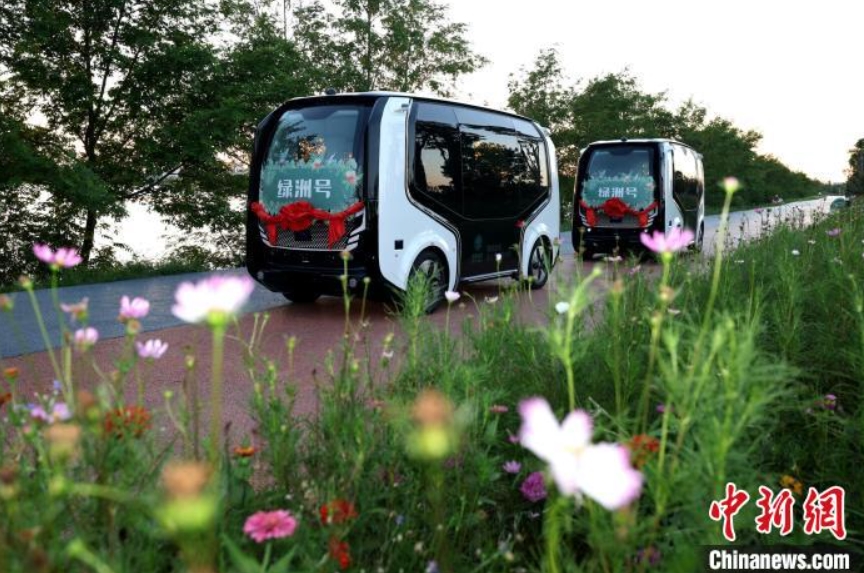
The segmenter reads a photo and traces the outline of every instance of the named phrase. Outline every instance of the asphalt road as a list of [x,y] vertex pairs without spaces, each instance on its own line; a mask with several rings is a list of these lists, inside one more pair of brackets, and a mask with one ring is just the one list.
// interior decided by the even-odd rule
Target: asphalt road
[[[123,295],[144,297],[152,303],[150,313],[142,322],[143,332],[157,331],[182,325],[181,321],[171,314],[175,291],[180,282],[196,280],[211,273],[191,273],[60,288],[57,293],[61,303],[73,303],[89,297],[89,324],[98,330],[102,340],[124,336],[124,327],[117,320],[120,299]],[[14,295],[15,305],[12,315],[0,312],[0,357],[13,357],[41,351],[47,348],[36,322],[31,303],[23,292]],[[757,237],[785,218],[793,216],[803,216],[809,222],[814,212],[825,212],[826,200],[818,200],[794,203],[757,212],[749,211],[733,213],[730,218],[730,233],[734,241]],[[60,346],[61,332],[57,314],[54,309],[50,290],[45,289],[34,292],[43,316],[51,347]],[[250,313],[291,305],[280,295],[257,285],[244,311]],[[706,216],[706,252],[710,254],[720,216]],[[569,231],[561,235],[562,252],[565,256],[574,254]],[[219,271],[228,274],[245,274],[245,269]],[[334,315],[333,320],[338,323],[342,317]],[[327,304],[323,299],[316,306]]]

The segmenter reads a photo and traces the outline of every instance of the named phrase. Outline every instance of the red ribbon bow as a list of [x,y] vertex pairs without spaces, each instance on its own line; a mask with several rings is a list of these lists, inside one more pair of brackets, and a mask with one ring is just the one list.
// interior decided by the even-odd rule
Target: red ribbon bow
[[364,202],[358,201],[339,213],[333,213],[315,208],[307,201],[299,201],[281,207],[278,213],[274,215],[269,214],[260,202],[251,203],[250,208],[264,225],[271,244],[275,244],[277,239],[277,228],[298,232],[309,229],[316,220],[328,221],[328,247],[332,248],[345,234],[345,219],[361,211],[364,207]]
[[604,212],[611,218],[621,218],[628,214],[636,216],[640,227],[646,227],[648,224],[648,214],[658,205],[655,201],[642,210],[634,210],[618,197],[609,199],[596,209],[589,207],[584,201],[580,201],[580,205],[585,212],[585,216],[587,224],[592,227],[596,225],[596,210],[600,210]]

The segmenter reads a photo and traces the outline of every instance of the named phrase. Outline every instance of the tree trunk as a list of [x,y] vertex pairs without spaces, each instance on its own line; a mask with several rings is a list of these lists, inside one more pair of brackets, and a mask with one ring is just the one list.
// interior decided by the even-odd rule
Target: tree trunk
[[94,245],[95,231],[98,218],[96,211],[92,209],[88,209],[86,219],[83,241],[80,253],[85,266],[89,264],[90,255]]

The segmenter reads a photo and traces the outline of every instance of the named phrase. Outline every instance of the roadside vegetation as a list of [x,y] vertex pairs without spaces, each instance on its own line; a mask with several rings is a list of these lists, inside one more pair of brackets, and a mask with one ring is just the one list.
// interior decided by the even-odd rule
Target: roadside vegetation
[[[864,459],[862,388],[864,377],[864,213],[858,205],[808,227],[794,215],[767,238],[737,247],[727,240],[712,260],[703,262],[676,251],[681,245],[655,237],[658,262],[610,260],[604,268],[553,283],[547,327],[520,320],[518,303],[532,292],[518,285],[483,301],[448,292],[447,328],[426,321],[423,285],[412,288],[402,305],[400,330],[383,340],[366,340],[361,300],[346,300],[345,336],[321,373],[316,414],[305,420],[293,416],[292,357],[303,348],[287,338],[284,357],[262,355],[259,344],[268,316],[257,315],[251,328],[241,329],[235,315],[252,288],[249,278],[214,277],[178,288],[174,314],[213,332],[213,357],[186,357],[187,376],[159,409],[147,410],[139,391],[166,351],[181,352],[137,334],[150,309],[145,299],[123,300],[119,315],[127,326],[127,343],[112,372],[90,371],[91,351],[99,333],[87,326],[87,304],[66,306],[68,330],[63,348],[52,353],[56,380],[37,400],[16,390],[30,373],[6,366],[0,433],[0,568],[10,572],[108,572],[467,571],[693,571],[699,568],[702,544],[725,544],[721,523],[709,519],[709,508],[731,482],[752,497],[734,522],[737,544],[828,544],[861,553],[864,522],[859,460]],[[222,350],[226,336],[244,340],[246,373],[256,388],[248,406],[259,428],[254,436],[227,435],[221,423]],[[822,493],[837,485],[845,488],[845,534],[830,526],[817,535],[804,534],[802,508],[812,491]],[[788,535],[757,533],[754,522],[759,485],[794,498],[794,530]],[[56,274],[81,262],[76,253],[39,246],[35,254]],[[474,309],[457,336],[449,328],[450,307],[465,304]],[[197,380],[196,362],[213,362],[212,380]],[[604,274],[611,287],[602,294],[592,284]],[[156,433],[163,426],[171,427],[171,442]],[[0,308],[14,303],[4,295]]]

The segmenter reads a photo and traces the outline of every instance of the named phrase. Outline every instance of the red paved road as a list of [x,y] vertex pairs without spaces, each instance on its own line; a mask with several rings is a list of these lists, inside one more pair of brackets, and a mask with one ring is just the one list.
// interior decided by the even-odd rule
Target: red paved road
[[[280,379],[296,388],[297,416],[313,412],[315,407],[315,382],[328,383],[324,365],[328,351],[340,352],[345,322],[341,299],[324,297],[312,305],[287,305],[270,310],[270,320],[260,344],[260,355],[277,361],[280,368]],[[207,404],[211,373],[211,342],[208,329],[201,326],[183,326],[145,333],[140,339],[159,338],[169,343],[169,350],[145,377],[145,405],[158,412],[164,405],[164,393],[170,390],[179,396],[185,372],[184,348],[189,347],[197,358],[197,373],[203,404]],[[224,420],[231,423],[232,442],[236,442],[251,431],[253,425],[248,413],[252,386],[243,361],[243,346],[232,333],[226,344]],[[368,355],[376,368],[380,359],[383,338],[390,332],[398,332],[397,322],[383,303],[368,301],[366,310],[368,325],[355,340],[362,359]],[[54,377],[47,353],[41,352],[5,360],[3,366],[17,366],[21,372],[19,391],[25,396],[48,390]],[[553,279],[545,289],[533,292],[520,303],[522,318],[541,324],[547,315],[548,298],[558,282],[575,273],[575,262],[569,260],[557,266]],[[123,350],[124,339],[116,338],[98,342],[92,353],[92,359],[103,373],[114,370],[114,362]],[[87,359],[76,362],[74,369],[78,387],[91,388],[99,381]],[[463,297],[464,307],[453,305],[450,316],[451,329],[456,333],[466,315],[476,315],[477,309],[469,297]],[[485,304],[485,298],[498,295],[498,283],[482,283],[463,288],[479,304]],[[286,342],[291,335],[298,338],[293,371],[289,373]],[[252,331],[254,319],[253,315],[244,315],[239,322],[243,337],[248,338]],[[446,308],[441,308],[429,319],[442,326],[446,319]],[[352,327],[358,331],[360,304],[353,304]],[[135,400],[136,387],[133,381],[127,388],[127,400]],[[607,280],[600,280],[597,287],[602,289]],[[585,273],[593,265],[584,265]],[[386,381],[386,374],[378,377]]]

